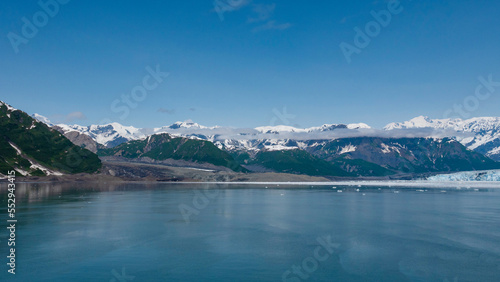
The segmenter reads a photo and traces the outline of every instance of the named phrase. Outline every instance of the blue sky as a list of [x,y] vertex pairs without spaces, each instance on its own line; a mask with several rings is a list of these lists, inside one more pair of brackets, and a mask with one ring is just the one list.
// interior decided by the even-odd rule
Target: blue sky
[[[272,1],[228,0],[204,1],[90,1],[72,0],[65,4],[58,4],[59,10],[44,23],[39,11],[43,11],[37,1],[1,1],[0,82],[0,99],[31,114],[36,112],[55,120],[86,125],[109,120],[139,127],[155,127],[189,119],[202,124],[243,127],[283,124],[305,127],[331,123],[347,123],[364,122],[377,128],[393,121],[402,121],[421,115],[440,118],[450,109],[474,95],[481,75],[500,82],[500,22],[498,1],[399,1],[397,14],[391,13],[391,20],[370,38],[370,43],[352,56],[349,64],[339,46],[343,42],[355,46],[355,28],[365,29],[374,19],[370,12],[390,11],[388,1]],[[140,88],[148,73],[146,67],[170,74],[133,103],[133,107],[119,99]],[[499,116],[500,92],[499,86],[487,99],[477,100],[477,105],[470,106],[466,116]],[[36,14],[40,26],[32,38],[25,38],[22,33],[23,17],[32,23]],[[13,33],[26,41],[12,43]],[[216,11],[214,3],[224,11]]]

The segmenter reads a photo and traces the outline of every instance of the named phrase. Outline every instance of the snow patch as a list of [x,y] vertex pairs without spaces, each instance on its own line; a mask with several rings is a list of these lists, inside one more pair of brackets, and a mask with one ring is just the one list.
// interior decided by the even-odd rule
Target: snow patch
[[18,110],[14,108],[8,104],[2,101],[0,101],[0,105],[1,104],[6,106],[8,111],[13,112],[11,111],[15,111]]
[[29,174],[28,172],[23,170],[19,168],[16,168],[14,169],[22,175],[25,176],[29,175]]
[[17,155],[21,155],[22,154],[21,150],[14,144],[15,143],[9,142],[10,146],[14,148],[16,150],[17,154]]
[[286,146],[278,144],[274,145],[265,145],[265,149],[269,151],[274,151],[289,150],[298,149],[298,147],[292,146]]
[[[59,176],[64,175],[60,172],[51,170],[43,166],[36,162],[29,159],[27,159],[30,163],[31,164],[30,168],[33,169],[39,169],[45,173],[47,175],[54,175]],[[22,151],[14,144],[15,143],[9,142],[10,146],[14,148],[16,150],[17,154],[21,156],[22,155]],[[16,168],[15,170],[22,174],[24,176],[29,175],[29,172],[22,170],[23,169]]]
[[207,169],[195,168],[189,167],[185,167],[185,168],[193,170],[202,171],[209,172],[213,172],[216,170]]
[[391,152],[390,147],[387,145],[383,143],[381,143],[382,149],[381,149],[384,154],[387,154]]
[[30,168],[35,170],[38,169],[45,173],[47,175],[52,175],[61,176],[64,175],[60,172],[54,171],[47,168],[35,162],[33,162],[30,160],[29,160],[31,164]]
[[500,154],[500,147],[497,147],[489,151],[486,155],[488,156]]
[[343,154],[356,151],[357,147],[350,144],[344,147],[340,150],[339,154]]

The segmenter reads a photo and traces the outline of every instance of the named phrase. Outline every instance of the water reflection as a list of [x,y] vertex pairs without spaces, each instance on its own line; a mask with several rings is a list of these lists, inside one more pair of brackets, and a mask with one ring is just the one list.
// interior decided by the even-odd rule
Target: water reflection
[[[17,276],[24,281],[109,281],[123,269],[138,281],[280,281],[284,272],[307,260],[318,245],[317,238],[327,236],[339,247],[313,271],[307,272],[310,281],[452,281],[456,277],[461,281],[494,281],[500,273],[500,196],[499,190],[447,189],[445,194],[440,189],[373,187],[343,187],[269,185],[265,186],[149,183],[17,183],[16,195],[19,201],[17,214],[19,218],[19,264],[24,270]],[[179,207],[184,205],[195,211],[186,221]],[[5,204],[6,185],[2,185],[0,193]],[[4,242],[5,234],[0,232],[0,241]],[[4,243],[0,251],[7,251]],[[288,277],[299,277],[292,273]]]

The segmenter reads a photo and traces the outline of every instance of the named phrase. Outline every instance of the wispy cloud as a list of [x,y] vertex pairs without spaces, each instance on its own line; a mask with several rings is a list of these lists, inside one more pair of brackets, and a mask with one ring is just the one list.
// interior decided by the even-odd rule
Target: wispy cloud
[[160,108],[156,111],[158,112],[168,114],[174,114],[175,112],[175,110],[173,109]]
[[256,15],[253,17],[249,17],[248,20],[249,23],[260,22],[268,20],[273,14],[276,7],[276,4],[271,4],[267,5],[263,4],[256,4],[258,5],[254,5],[253,10],[254,11]]
[[458,133],[453,130],[449,130],[429,128],[401,129],[390,130],[372,129],[337,129],[332,131],[302,132],[284,132],[277,134],[262,133],[254,129],[244,128],[216,127],[218,128],[200,129],[182,128],[168,131],[171,133],[214,135],[216,140],[232,139],[239,140],[261,140],[265,139],[284,140],[288,139],[301,141],[308,140],[329,140],[343,138],[366,137],[395,138],[428,138],[463,137],[468,137],[472,135],[468,133]]
[[275,3],[271,4],[253,4],[253,15],[248,18],[247,22],[250,24],[260,24],[251,30],[253,32],[257,32],[269,30],[285,30],[291,27],[293,25],[290,23],[277,23],[277,21],[273,19],[274,12],[276,8],[276,4]]
[[228,132],[223,133],[217,138],[222,139],[252,140],[255,139],[268,139],[285,140],[289,139],[294,140],[327,140],[343,138],[366,137],[395,138],[442,138],[460,135],[460,137],[467,137],[471,134],[464,133],[459,135],[456,131],[450,130],[442,130],[427,128],[422,129],[404,129],[387,131],[378,129],[359,129],[355,130],[349,129],[340,129],[332,131],[322,132],[312,132],[308,133],[302,132],[297,133],[289,132],[278,134],[266,134],[249,130],[247,130],[247,134],[241,135],[239,131],[237,134],[223,134]]
[[51,121],[56,124],[63,123],[67,124],[75,121],[82,120],[86,120],[87,118],[85,114],[84,114],[80,111],[75,111],[66,115],[60,114],[55,114],[50,116],[46,119],[49,123]]
[[59,123],[70,123],[79,120],[84,120],[88,118],[80,111],[75,111],[65,115],[54,115],[50,117],[52,121],[53,120],[54,120]]
[[252,1],[253,0],[215,0],[213,3],[214,7],[214,11],[218,14],[221,21],[225,20],[224,19],[224,14],[230,12],[236,11],[244,7],[249,5]]
[[293,25],[289,23],[277,24],[276,21],[272,20],[273,21],[268,21],[268,22],[262,25],[257,27],[252,30],[253,32],[257,32],[269,30],[285,30],[291,27]]
[[252,29],[252,32],[257,32],[269,30],[285,30],[291,27],[293,25],[289,23],[277,23],[277,21],[273,19],[273,17],[276,7],[276,3],[266,4],[252,4],[252,0],[214,0],[214,10],[219,16],[221,21],[224,21],[224,14],[230,12],[234,12],[251,5],[252,9],[252,15],[248,16],[247,23],[251,25],[258,25]]

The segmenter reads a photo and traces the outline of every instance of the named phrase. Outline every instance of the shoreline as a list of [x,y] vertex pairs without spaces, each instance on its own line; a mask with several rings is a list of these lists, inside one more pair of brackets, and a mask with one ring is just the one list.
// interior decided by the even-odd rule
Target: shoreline
[[[119,184],[153,184],[204,185],[254,185],[258,186],[271,185],[275,188],[282,186],[337,186],[359,188],[363,187],[414,188],[429,188],[433,189],[442,188],[470,189],[477,188],[487,188],[500,189],[500,181],[445,181],[405,180],[375,180],[371,181],[363,180],[333,181],[316,182],[312,181],[297,182],[277,181],[230,181],[226,182],[222,181],[202,181],[198,182],[194,181],[163,181],[145,180],[141,181],[113,180],[109,181],[95,180],[80,181],[72,180],[24,180],[18,179],[16,183],[33,184],[42,183],[46,184],[79,183]],[[0,184],[7,181],[0,180]]]
[[[410,188],[418,188],[422,187],[429,188],[461,188],[465,189],[472,188],[500,188],[500,182],[496,181],[449,181],[445,182],[421,181],[416,181],[406,180],[402,181],[398,180],[388,181],[357,181],[343,181],[321,182],[204,182],[201,184],[226,184],[249,185],[278,185],[301,186],[342,186],[355,187],[364,186],[375,187],[380,186],[387,187]],[[183,182],[192,184],[196,183],[200,184],[200,182]]]

